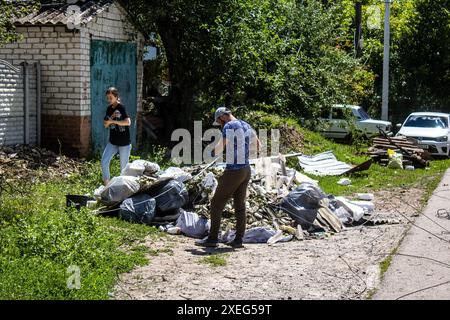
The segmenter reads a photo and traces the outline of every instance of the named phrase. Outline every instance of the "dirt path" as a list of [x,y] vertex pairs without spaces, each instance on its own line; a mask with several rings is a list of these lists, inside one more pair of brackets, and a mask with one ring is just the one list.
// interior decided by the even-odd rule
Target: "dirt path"
[[[222,245],[217,251],[225,256],[227,264],[218,268],[199,262],[204,257],[210,255],[213,251],[194,247],[194,239],[182,237],[170,237],[157,243],[148,241],[152,249],[162,249],[162,253],[150,258],[150,264],[136,269],[130,273],[122,275],[114,295],[118,299],[303,299],[364,299],[379,283],[379,263],[384,260],[399,243],[408,227],[407,220],[392,212],[392,204],[398,210],[410,217],[417,215],[406,203],[418,207],[422,191],[414,189],[407,192],[383,192],[376,194],[376,207],[379,218],[395,218],[400,220],[400,224],[388,225],[352,227],[334,236],[324,239],[297,241],[269,246],[264,244],[248,245],[243,249],[233,251]],[[403,200],[395,199],[391,194],[395,194]]]
[[393,260],[391,265],[384,278],[381,288],[373,298],[378,299],[429,299],[450,300],[450,233],[450,219],[439,219],[436,215],[437,211],[443,209],[449,211],[450,189],[450,169],[445,175],[440,185],[435,191],[422,215],[417,220],[408,233]]

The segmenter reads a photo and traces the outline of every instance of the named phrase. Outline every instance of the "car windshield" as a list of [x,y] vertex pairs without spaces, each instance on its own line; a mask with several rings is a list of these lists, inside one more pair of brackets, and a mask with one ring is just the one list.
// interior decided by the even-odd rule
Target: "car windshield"
[[361,120],[366,120],[371,119],[370,117],[364,109],[360,108],[359,108],[358,112],[361,118]]
[[448,128],[448,118],[439,116],[418,115],[414,115],[409,117],[404,126],[407,127],[411,127],[432,128]]

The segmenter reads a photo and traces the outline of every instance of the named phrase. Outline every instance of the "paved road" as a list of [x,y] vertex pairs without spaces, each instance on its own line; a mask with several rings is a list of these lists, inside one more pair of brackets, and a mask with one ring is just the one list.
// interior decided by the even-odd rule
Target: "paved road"
[[[412,226],[401,245],[398,254],[393,257],[392,263],[385,275],[379,290],[373,298],[378,300],[407,299],[427,300],[431,299],[450,300],[450,234],[446,233],[443,228],[450,230],[450,219],[441,219],[436,216],[438,209],[446,209],[450,212],[450,170],[448,170],[443,179],[431,198],[423,214],[415,222],[416,226]],[[441,240],[417,227],[424,228],[447,241]],[[421,256],[425,258],[412,257],[407,255]],[[435,224],[431,220],[441,225],[442,227]]]

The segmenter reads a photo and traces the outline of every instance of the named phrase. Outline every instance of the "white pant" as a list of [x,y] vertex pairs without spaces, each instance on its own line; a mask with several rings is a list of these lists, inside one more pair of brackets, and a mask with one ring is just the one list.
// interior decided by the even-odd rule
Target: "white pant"
[[131,144],[126,146],[119,146],[108,143],[106,146],[102,156],[101,163],[103,178],[103,180],[110,180],[110,163],[113,157],[119,152],[120,160],[121,172],[125,168],[129,161],[130,156],[132,147]]

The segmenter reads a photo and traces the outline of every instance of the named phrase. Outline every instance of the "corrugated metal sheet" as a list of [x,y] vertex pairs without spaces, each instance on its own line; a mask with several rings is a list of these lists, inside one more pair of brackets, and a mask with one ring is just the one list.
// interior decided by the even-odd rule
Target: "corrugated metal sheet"
[[[108,8],[115,0],[87,1],[78,1],[73,4],[68,4],[67,2],[47,4],[43,4],[39,10],[17,20],[15,22],[23,25],[30,24],[34,25],[41,24],[66,24],[72,21],[79,21],[80,24],[85,24],[92,20],[96,16]],[[76,11],[71,9],[76,8]],[[72,6],[77,6],[78,8]]]
[[337,159],[331,150],[314,156],[300,156],[299,161],[300,167],[307,173],[312,174],[318,176],[337,176],[345,173],[352,169],[352,166],[343,162],[337,160]]

